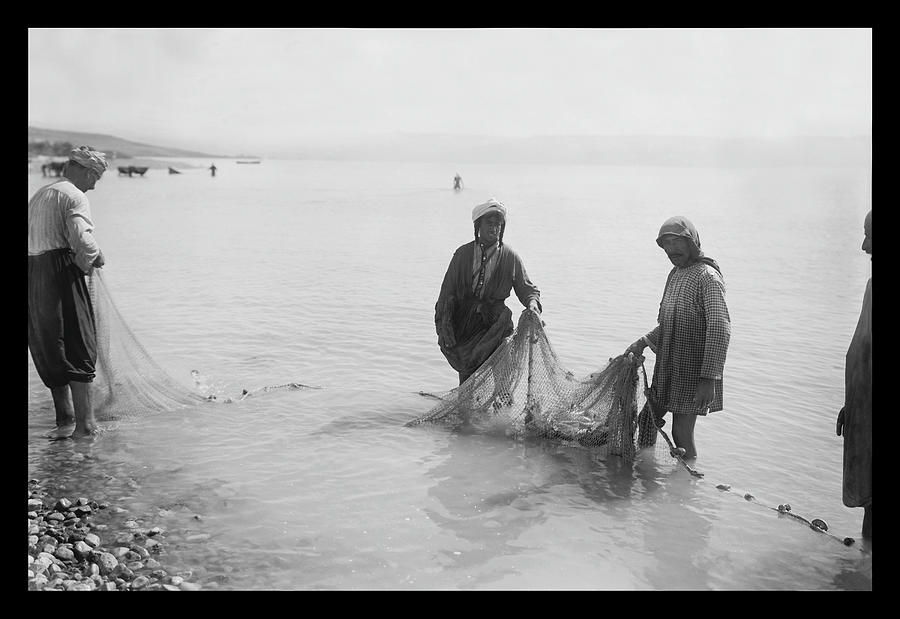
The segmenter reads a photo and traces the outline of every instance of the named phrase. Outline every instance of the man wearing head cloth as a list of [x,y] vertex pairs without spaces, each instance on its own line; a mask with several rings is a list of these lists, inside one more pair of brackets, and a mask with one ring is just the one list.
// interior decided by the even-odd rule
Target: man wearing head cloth
[[725,299],[725,286],[719,265],[701,251],[700,238],[695,226],[685,217],[677,216],[669,219],[661,226],[655,242],[662,248],[673,265],[665,284],[658,315],[658,324],[654,329],[630,345],[626,351],[640,356],[647,345],[657,356],[647,405],[660,424],[666,411],[673,414],[672,437],[676,447],[684,449],[683,458],[695,458],[697,454],[694,438],[694,428],[697,417],[723,409],[722,377],[731,331],[730,317]]
[[[872,448],[873,444],[872,423],[872,277],[867,282],[861,311],[856,329],[846,355],[845,366],[845,403],[837,418],[836,433],[844,438],[843,453],[843,477],[842,500],[846,507],[864,507],[862,534],[866,539],[872,539]],[[872,252],[872,231],[871,210],[864,220],[864,238],[861,249],[871,256]]]
[[520,256],[502,240],[508,215],[504,204],[492,198],[472,210],[475,239],[456,249],[446,272],[435,307],[435,322],[439,347],[453,368],[458,372],[460,385],[475,372],[513,330],[512,312],[505,304],[505,300],[513,290],[524,307],[541,314],[540,290],[530,281]]
[[28,202],[28,346],[37,371],[43,383],[50,389],[54,404],[57,426],[61,429],[74,425],[73,436],[90,436],[96,431],[90,386],[94,378],[97,353],[94,312],[85,276],[104,265],[105,260],[94,236],[90,207],[86,192],[92,189],[108,167],[104,153],[84,145],[72,151],[62,178],[39,189]]

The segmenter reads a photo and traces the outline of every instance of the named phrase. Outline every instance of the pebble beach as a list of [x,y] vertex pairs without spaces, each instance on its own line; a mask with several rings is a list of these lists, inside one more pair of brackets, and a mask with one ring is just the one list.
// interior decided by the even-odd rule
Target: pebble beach
[[191,581],[191,571],[171,572],[165,565],[165,531],[162,527],[133,520],[126,520],[121,530],[114,530],[100,521],[105,512],[120,509],[85,497],[52,496],[38,480],[32,479],[28,484],[28,590],[89,591],[124,591],[141,590],[182,591],[201,590],[201,585]]

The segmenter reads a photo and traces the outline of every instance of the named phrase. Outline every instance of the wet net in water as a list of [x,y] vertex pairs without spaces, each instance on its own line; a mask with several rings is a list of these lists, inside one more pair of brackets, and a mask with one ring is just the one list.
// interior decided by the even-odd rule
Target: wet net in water
[[562,366],[548,339],[539,316],[526,309],[520,316],[516,329],[479,368],[460,386],[444,393],[424,395],[438,399],[439,403],[425,415],[405,424],[411,427],[427,421],[455,427],[468,427],[477,431],[498,432],[517,438],[538,437],[577,442],[581,445],[602,448],[609,454],[633,460],[638,450],[656,445],[657,430],[649,410],[642,406],[645,398],[639,382],[640,357],[621,355],[610,359],[606,367],[580,380]]
[[96,419],[103,421],[122,419],[142,414],[177,410],[203,402],[234,403],[252,396],[282,390],[317,389],[322,387],[293,382],[246,389],[232,397],[210,392],[198,369],[191,372],[196,389],[190,389],[168,375],[153,359],[132,332],[113,300],[109,288],[100,271],[95,269],[87,281],[95,315],[97,348],[96,375],[93,385],[93,402]]
[[179,383],[171,377],[154,361],[129,328],[113,300],[100,271],[95,269],[88,279],[88,283],[95,316],[97,349],[96,375],[93,385],[93,402],[96,419],[103,421],[126,418],[139,414],[177,410],[204,402],[206,398]]

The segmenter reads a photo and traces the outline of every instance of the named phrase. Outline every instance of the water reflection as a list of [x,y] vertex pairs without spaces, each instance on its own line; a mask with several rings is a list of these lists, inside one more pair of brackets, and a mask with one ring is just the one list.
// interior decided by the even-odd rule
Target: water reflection
[[717,567],[709,552],[710,533],[716,514],[716,504],[709,499],[709,494],[698,489],[703,482],[696,480],[679,470],[677,475],[673,474],[668,483],[660,485],[656,505],[665,507],[649,517],[644,530],[644,546],[653,553],[654,561],[644,574],[649,584],[655,589],[709,589],[709,577]]
[[[426,516],[443,530],[452,532],[454,542],[444,543],[435,561],[446,569],[464,570],[472,587],[512,581],[511,576],[533,576],[535,555],[575,551],[582,553],[571,560],[604,563],[591,568],[597,575],[618,574],[618,580],[596,580],[614,587],[629,587],[635,584],[627,574],[636,574],[639,587],[666,589],[704,587],[709,566],[705,556],[715,507],[698,494],[695,482],[667,456],[657,459],[653,452],[643,453],[633,462],[593,449],[551,441],[535,440],[515,441],[503,437],[453,433],[437,454],[441,461],[426,473],[435,483],[427,490],[438,506],[424,509]],[[684,573],[673,573],[672,566],[687,565]],[[585,574],[574,586],[589,582],[592,574]],[[623,553],[635,563],[621,567]],[[585,515],[584,519],[570,519],[575,511]],[[452,577],[453,582],[467,582],[457,574]]]
[[834,588],[841,590],[859,590],[872,591],[872,545],[871,540],[865,540],[860,537],[856,542],[861,552],[859,555],[852,554],[846,557],[841,557],[837,565],[838,572],[833,577]]
[[[437,482],[428,489],[428,495],[438,501],[442,509],[424,508],[424,513],[438,526],[454,533],[460,544],[438,551],[443,556],[435,557],[435,562],[447,569],[471,569],[485,566],[498,557],[515,556],[528,548],[515,542],[523,532],[544,522],[547,517],[535,500],[537,495],[544,492],[545,481],[541,479],[542,471],[529,465],[534,461],[527,456],[528,447],[521,443],[500,437],[460,434],[453,434],[438,454],[444,458],[426,474]],[[476,584],[485,585],[516,572],[511,567],[498,567],[479,572]]]
[[637,558],[628,566],[649,589],[706,589],[710,571],[714,569],[708,552],[710,532],[717,510],[715,502],[699,489],[701,482],[691,477],[662,448],[642,450],[633,463],[616,456],[603,457],[595,451],[551,444],[541,447],[558,465],[558,483],[575,483],[606,517],[603,531],[598,524],[598,533],[639,552],[647,561]]

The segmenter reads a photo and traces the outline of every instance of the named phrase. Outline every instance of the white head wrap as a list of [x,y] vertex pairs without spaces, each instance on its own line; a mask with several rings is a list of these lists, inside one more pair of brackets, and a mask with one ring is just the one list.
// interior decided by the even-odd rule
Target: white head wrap
[[505,221],[507,217],[507,207],[499,201],[491,197],[487,202],[478,205],[473,209],[472,216],[472,222],[477,221],[478,218],[481,217],[490,212],[495,211],[500,213]]
[[90,146],[82,146],[72,150],[70,156],[70,160],[79,164],[86,168],[94,170],[100,177],[106,171],[108,164],[105,158],[105,153],[93,150]]

